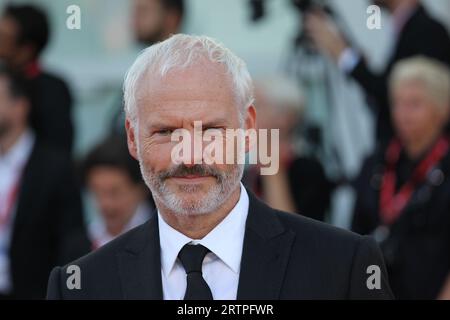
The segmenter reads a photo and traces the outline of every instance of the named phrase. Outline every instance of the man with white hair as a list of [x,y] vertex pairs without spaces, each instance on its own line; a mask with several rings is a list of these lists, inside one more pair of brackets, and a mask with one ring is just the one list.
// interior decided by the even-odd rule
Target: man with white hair
[[362,234],[373,234],[379,242],[386,261],[391,286],[395,296],[400,299],[430,299],[441,298],[450,299],[450,207],[450,139],[445,129],[450,113],[450,72],[448,66],[422,55],[402,60],[395,65],[390,80],[390,87],[392,106],[391,112],[396,134],[389,144],[387,148],[378,150],[366,160],[356,186],[358,194],[354,215],[353,230]]
[[[259,201],[239,183],[243,173],[243,163],[205,164],[204,153],[193,152],[180,163],[173,162],[173,133],[182,129],[195,135],[195,122],[201,121],[204,134],[236,129],[256,129],[256,112],[253,103],[252,82],[244,62],[222,45],[205,36],[192,36],[179,34],[146,49],[137,59],[127,74],[124,85],[127,136],[130,153],[139,161],[143,178],[153,194],[158,213],[146,223],[117,238],[98,250],[64,267],[56,267],[49,276],[48,299],[183,299],[187,300],[234,299],[338,299],[391,298],[382,258],[374,241],[318,222],[272,209]],[[245,150],[250,148],[246,141]]]

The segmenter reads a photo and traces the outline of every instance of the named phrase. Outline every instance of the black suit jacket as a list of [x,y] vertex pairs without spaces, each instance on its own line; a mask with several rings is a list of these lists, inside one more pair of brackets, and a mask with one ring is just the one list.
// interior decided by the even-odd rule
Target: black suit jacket
[[[250,203],[245,232],[237,299],[390,299],[391,295],[381,255],[373,240],[297,215],[281,212],[270,208],[250,194]],[[67,266],[55,268],[50,275],[47,299],[163,299],[161,275],[160,248],[157,217],[153,216],[148,222],[134,229],[94,252],[71,263],[78,266],[81,272],[81,289],[68,289],[66,285],[68,277]],[[365,286],[368,276],[366,272],[368,265],[378,265],[381,270],[381,289],[370,290]]]
[[377,139],[385,144],[393,135],[393,130],[390,117],[388,87],[388,79],[393,67],[399,60],[418,55],[422,55],[436,59],[450,66],[450,37],[445,27],[430,16],[423,7],[419,5],[419,7],[406,23],[399,35],[393,54],[390,58],[386,68],[382,73],[378,74],[373,73],[364,59],[360,61],[351,74],[364,89],[372,101],[371,106],[373,106],[377,115]]
[[45,72],[41,72],[35,77],[30,80],[32,107],[30,115],[30,122],[39,139],[52,146],[70,154],[72,149],[74,132],[71,113],[73,100],[68,87],[64,81],[58,77]]
[[14,217],[9,252],[11,267],[13,290],[12,297],[20,299],[41,299],[45,298],[48,277],[52,268],[57,265],[64,264],[88,252],[90,248],[84,228],[81,205],[80,192],[76,185],[70,163],[64,154],[37,141],[23,173],[17,207]]

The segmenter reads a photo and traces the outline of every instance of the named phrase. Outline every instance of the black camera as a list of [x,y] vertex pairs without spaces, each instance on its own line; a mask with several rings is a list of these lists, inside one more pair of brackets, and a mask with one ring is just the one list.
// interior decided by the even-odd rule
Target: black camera
[[[298,13],[302,16],[309,11],[316,9],[321,10],[327,13],[332,16],[333,15],[332,11],[327,4],[328,0],[291,0],[291,3]],[[251,11],[251,19],[253,22],[257,22],[264,18],[266,11],[266,0],[249,0],[250,7]],[[310,40],[308,38],[303,32],[303,26],[299,32],[294,41],[295,47],[304,46],[309,52],[313,52],[314,50]]]
[[[315,9],[320,9],[328,11],[326,4],[327,0],[291,0],[291,4],[298,10],[301,15],[308,11]],[[249,0],[251,11],[251,20],[256,22],[263,18],[266,12],[265,8],[266,0]]]
[[298,11],[303,14],[304,13],[311,10],[316,9],[322,9],[326,8],[325,0],[291,0],[291,2]]

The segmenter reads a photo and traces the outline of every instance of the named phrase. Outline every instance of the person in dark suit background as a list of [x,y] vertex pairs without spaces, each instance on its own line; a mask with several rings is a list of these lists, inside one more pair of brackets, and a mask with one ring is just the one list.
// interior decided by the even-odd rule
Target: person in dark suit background
[[377,128],[376,137],[381,144],[386,144],[394,134],[391,121],[388,94],[388,78],[395,63],[400,60],[417,55],[422,55],[436,59],[450,66],[450,37],[445,27],[430,15],[425,8],[421,5],[419,0],[374,0],[373,3],[387,10],[393,15],[395,44],[393,51],[384,70],[380,73],[376,73],[371,70],[363,56],[357,49],[351,47],[331,20],[321,11],[312,12],[307,16],[306,25],[309,34],[318,48],[332,57],[343,71],[353,77],[362,87],[370,99],[369,105],[373,107],[377,120],[376,124]]
[[82,165],[82,172],[84,183],[87,189],[93,196],[98,214],[88,226],[89,237],[93,245],[93,249],[97,249],[118,236],[147,221],[154,212],[154,203],[142,179],[138,162],[129,155],[125,137],[118,135],[110,135],[91,150],[85,158]]
[[[184,0],[131,0],[132,8],[132,29],[135,40],[141,46],[146,47],[163,40],[167,39],[170,35],[178,33],[181,29],[185,15],[186,8]],[[121,134],[125,137],[125,130],[124,125],[125,119],[125,115],[123,111],[123,96],[121,91],[114,106],[115,107],[112,119],[112,125],[111,130],[113,134]]]
[[[137,59],[128,72],[124,85],[128,145],[131,155],[139,161],[143,178],[153,195],[158,211],[148,222],[113,240],[98,250],[63,267],[56,267],[50,275],[47,295],[49,299],[247,299],[390,299],[391,295],[382,257],[373,240],[300,216],[272,209],[255,198],[240,182],[243,172],[243,165],[238,163],[236,155],[229,154],[232,163],[224,163],[220,157],[208,165],[212,155],[201,144],[198,149],[189,142],[180,160],[173,152],[175,145],[172,134],[184,133],[183,140],[198,134],[194,127],[196,121],[201,121],[203,133],[225,133],[227,129],[256,129],[256,113],[253,103],[252,81],[244,62],[222,45],[209,37],[178,34],[145,50]],[[70,265],[78,265],[80,272],[80,288],[69,289],[67,269]],[[371,266],[378,270],[376,283],[372,286],[367,269]],[[219,148],[224,148],[222,139],[217,136]],[[244,142],[245,151],[249,151],[249,144]]]
[[52,267],[58,264],[65,263],[89,251],[89,247],[83,223],[80,193],[76,183],[70,163],[64,153],[49,146],[38,139],[28,123],[28,114],[31,108],[28,88],[30,84],[10,69],[0,68],[0,75],[0,281],[0,297],[18,299],[41,299],[45,297],[47,279]]
[[276,75],[258,78],[255,82],[255,104],[258,114],[258,129],[279,129],[279,152],[280,156],[278,173],[271,175],[259,175],[260,164],[248,166],[244,172],[243,183],[261,199],[272,208],[288,212],[297,212],[308,217],[321,221],[325,221],[326,214],[329,207],[332,184],[325,175],[324,169],[318,160],[313,157],[307,157],[302,149],[302,141],[295,137],[295,128],[301,126],[304,116],[304,111],[307,105],[304,100],[301,88],[293,81],[286,76]]
[[393,123],[396,130],[396,136],[390,142],[387,148],[377,150],[374,154],[366,160],[355,187],[358,193],[354,214],[352,230],[362,234],[373,234],[380,244],[387,266],[392,290],[398,299],[450,299],[450,196],[450,139],[444,128],[449,118],[450,110],[450,72],[448,67],[432,59],[421,57],[413,57],[399,62],[393,69],[391,82]]
[[8,4],[0,16],[0,61],[8,67],[21,73],[30,80],[31,88],[32,108],[30,114],[30,123],[38,139],[43,140],[48,144],[63,151],[70,156],[72,149],[74,132],[71,113],[73,100],[67,84],[59,77],[43,70],[39,60],[49,40],[50,34],[50,25],[46,14],[40,9],[32,5]]

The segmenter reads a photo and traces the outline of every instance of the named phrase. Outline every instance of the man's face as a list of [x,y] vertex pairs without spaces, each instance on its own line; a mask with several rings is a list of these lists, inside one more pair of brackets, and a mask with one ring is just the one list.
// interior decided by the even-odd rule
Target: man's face
[[7,16],[1,16],[0,19],[0,62],[2,61],[9,65],[12,65],[16,54],[18,50],[18,46],[17,41],[19,31],[17,23],[11,18]]
[[161,40],[164,33],[164,22],[167,12],[163,7],[160,0],[134,0],[133,13],[133,28],[136,39],[138,41],[145,44],[151,44]]
[[[243,165],[235,164],[218,164],[206,165],[201,158],[202,164],[194,164],[195,151],[191,152],[191,161],[180,164],[174,164],[171,157],[172,150],[177,143],[171,141],[171,133],[177,129],[185,129],[189,131],[194,142],[193,133],[194,121],[201,121],[204,132],[214,129],[219,130],[225,135],[225,129],[241,128],[238,109],[230,80],[223,67],[206,61],[184,70],[172,70],[162,79],[151,75],[141,82],[137,96],[137,127],[131,127],[128,121],[127,125],[130,151],[139,161],[144,179],[151,190],[157,204],[162,205],[176,214],[190,215],[211,213],[221,206],[238,187],[243,171]],[[252,106],[246,116],[246,128],[254,126],[255,113]]]
[[407,143],[417,141],[421,141],[423,137],[429,137],[438,134],[442,129],[446,122],[446,117],[440,107],[435,105],[434,101],[430,98],[422,83],[415,81],[410,81],[399,85],[394,89],[393,96],[393,110],[392,115],[395,128],[400,139]]
[[118,168],[107,166],[98,166],[90,171],[88,176],[87,183],[89,189],[94,196],[99,212],[106,223],[113,228],[122,227],[127,223],[134,213],[137,207],[142,200],[142,193],[140,185],[133,182],[131,178],[122,170]]

